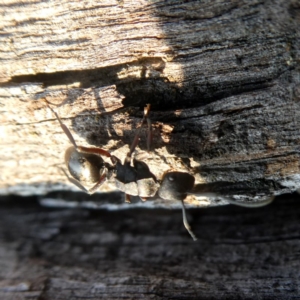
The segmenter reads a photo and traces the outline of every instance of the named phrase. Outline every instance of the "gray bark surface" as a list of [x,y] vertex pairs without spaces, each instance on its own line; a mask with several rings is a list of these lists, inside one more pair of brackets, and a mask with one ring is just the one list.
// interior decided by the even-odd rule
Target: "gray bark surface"
[[299,299],[300,292],[299,261],[300,237],[300,199],[298,195],[286,196],[275,200],[273,204],[264,208],[251,210],[244,208],[229,206],[189,210],[189,217],[193,228],[198,237],[198,241],[194,243],[182,225],[180,211],[137,209],[109,212],[104,210],[60,209],[49,209],[38,206],[36,199],[14,199],[8,198],[0,203],[0,296],[2,300],[30,299],[34,300],[113,299],[278,299]]

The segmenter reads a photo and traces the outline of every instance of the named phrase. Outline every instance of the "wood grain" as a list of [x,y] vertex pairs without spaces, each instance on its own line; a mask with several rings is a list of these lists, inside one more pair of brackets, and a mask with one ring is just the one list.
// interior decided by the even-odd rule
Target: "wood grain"
[[217,207],[200,210],[189,210],[189,217],[193,228],[198,237],[198,242],[193,242],[183,226],[180,211],[137,209],[117,211],[70,209],[49,209],[40,207],[34,197],[30,199],[8,197],[0,202],[0,296],[2,300],[17,299],[49,300],[58,299],[240,299],[297,299],[299,295],[299,235],[300,199],[298,195],[289,196],[285,195],[266,208],[254,210],[230,206]]
[[[43,194],[55,190],[77,189],[70,186],[58,167],[63,165],[63,153],[68,143],[52,113],[45,105],[44,99],[59,106],[55,109],[73,133],[78,144],[100,146],[124,158],[142,114],[142,106],[151,102],[154,132],[153,151],[147,162],[158,177],[166,170],[172,167],[194,173],[199,190],[214,186],[214,191],[250,201],[272,195],[293,191],[300,187],[299,164],[299,98],[299,31],[300,9],[297,1],[225,1],[221,2],[195,1],[184,3],[180,1],[72,1],[7,1],[0,4],[1,52],[0,120],[1,124],[0,166],[1,170],[1,194]],[[113,185],[106,185],[102,191],[112,191]],[[143,134],[140,146],[145,151],[145,139]],[[199,199],[188,202],[195,205]]]

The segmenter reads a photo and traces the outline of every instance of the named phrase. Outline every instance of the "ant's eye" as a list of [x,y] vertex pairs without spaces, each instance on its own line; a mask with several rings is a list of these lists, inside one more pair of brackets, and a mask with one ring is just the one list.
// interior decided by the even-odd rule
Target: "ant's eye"
[[174,181],[174,177],[171,175],[169,175],[168,178],[169,181]]
[[79,161],[82,165],[86,160],[84,158],[80,158]]

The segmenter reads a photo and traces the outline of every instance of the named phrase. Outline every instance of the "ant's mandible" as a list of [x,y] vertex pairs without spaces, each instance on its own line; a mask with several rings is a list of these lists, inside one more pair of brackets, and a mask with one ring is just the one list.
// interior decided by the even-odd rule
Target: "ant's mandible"
[[[55,115],[62,129],[68,138],[72,145],[65,151],[65,162],[71,176],[66,173],[69,181],[85,192],[92,194],[97,191],[107,179],[114,177],[115,179],[116,188],[125,193],[125,198],[126,202],[130,202],[130,196],[139,196],[143,201],[148,198],[158,196],[163,199],[168,200],[177,200],[181,202],[184,225],[194,241],[197,240],[187,220],[184,203],[187,193],[194,187],[195,178],[190,173],[171,171],[165,172],[161,181],[158,181],[145,162],[144,162],[131,157],[139,141],[140,135],[140,129],[146,121],[148,126],[147,148],[149,152],[152,133],[151,121],[149,117],[150,107],[148,103],[144,109],[144,113],[140,128],[137,129],[134,139],[123,163],[120,159],[103,149],[96,147],[86,147],[77,145],[70,131],[62,121],[59,116],[47,103],[47,105]],[[102,157],[106,157],[110,159],[111,163],[105,162]],[[94,185],[89,189],[85,188],[85,185]]]

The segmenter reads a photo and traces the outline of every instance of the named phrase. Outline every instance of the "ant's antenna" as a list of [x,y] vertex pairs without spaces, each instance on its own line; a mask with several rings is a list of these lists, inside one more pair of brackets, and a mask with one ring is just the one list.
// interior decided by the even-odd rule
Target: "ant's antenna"
[[187,220],[185,208],[183,200],[181,200],[182,207],[183,221],[185,227],[195,242],[197,239],[197,238],[193,232],[192,233],[191,227],[188,222]]

